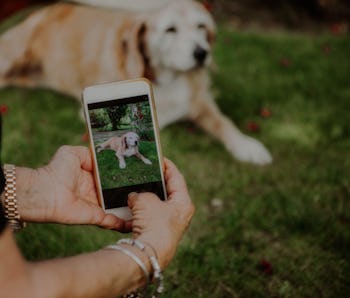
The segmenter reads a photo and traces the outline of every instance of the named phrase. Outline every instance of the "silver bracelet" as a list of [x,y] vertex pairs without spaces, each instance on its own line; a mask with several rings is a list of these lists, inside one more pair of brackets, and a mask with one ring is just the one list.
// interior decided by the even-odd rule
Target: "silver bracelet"
[[111,249],[119,251],[130,257],[133,261],[137,263],[142,270],[146,278],[148,284],[150,281],[150,275],[145,265],[138,256],[133,253],[127,249],[122,247],[119,245],[109,245],[104,248],[106,249]]
[[158,285],[157,284],[156,293],[151,297],[158,297],[164,290],[163,276],[159,263],[157,259],[156,252],[153,247],[148,244],[148,246],[152,249],[154,254],[152,255],[148,254],[146,251],[146,245],[143,244],[140,240],[128,238],[124,238],[126,239],[121,239],[116,243],[119,244],[126,244],[130,245],[135,246],[139,249],[146,254],[149,259],[153,269],[153,278],[157,281]]

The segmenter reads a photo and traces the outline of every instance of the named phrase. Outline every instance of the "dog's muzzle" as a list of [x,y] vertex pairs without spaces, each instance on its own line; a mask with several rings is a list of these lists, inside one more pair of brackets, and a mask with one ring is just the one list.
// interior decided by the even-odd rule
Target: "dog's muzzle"
[[208,54],[208,51],[205,49],[199,46],[196,46],[195,51],[194,49],[193,55],[198,66],[202,66],[203,65]]

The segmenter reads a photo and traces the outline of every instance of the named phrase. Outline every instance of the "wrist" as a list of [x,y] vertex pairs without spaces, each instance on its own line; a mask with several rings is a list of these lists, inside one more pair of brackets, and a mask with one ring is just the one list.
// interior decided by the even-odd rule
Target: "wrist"
[[[148,243],[144,243],[137,239],[131,238],[126,238],[118,240],[116,244],[109,245],[104,249],[112,249],[121,252],[126,255],[131,259],[139,266],[140,272],[142,271],[147,284],[154,283],[157,285],[153,292],[152,297],[156,297],[164,291],[163,275],[161,268],[159,264],[157,253],[153,247]],[[138,294],[130,293],[130,297],[139,297]],[[139,290],[140,286],[133,289],[133,290],[138,288]]]
[[155,255],[157,256],[159,264],[161,269],[164,270],[170,262],[175,254],[175,248],[170,245],[166,245],[169,243],[163,239],[167,239],[158,235],[155,237],[150,237],[146,235],[140,235],[140,236],[136,238],[138,240],[142,242],[147,246],[151,248]]
[[20,216],[18,210],[17,191],[16,186],[17,182],[16,175],[16,167],[11,164],[6,164],[3,166],[3,170],[5,181],[5,187],[3,193],[1,194],[1,198],[2,202],[1,207],[4,206],[4,210],[5,216],[12,231],[16,232],[20,230],[24,227],[23,218],[22,220]]
[[119,244],[121,247],[126,249],[130,251],[140,259],[143,264],[144,264],[145,268],[149,274],[148,276],[145,276],[144,272],[139,267],[138,270],[141,274],[142,278],[140,279],[139,280],[138,288],[146,286],[149,282],[150,273],[152,272],[152,267],[150,262],[147,256],[143,253],[137,248],[131,245],[125,244]]
[[122,282],[125,286],[121,291],[121,293],[125,294],[140,290],[144,288],[149,284],[150,280],[150,273],[152,270],[152,266],[146,255],[137,248],[130,245],[116,242],[118,243],[110,245],[105,247],[102,251],[108,251],[113,252],[113,255],[116,255],[120,263],[122,261],[126,263],[125,267],[129,273],[128,275],[125,270],[125,275],[119,276],[118,280],[122,281],[123,276],[127,278],[127,282]]
[[16,167],[17,185],[17,193],[18,211],[20,216],[23,221],[36,222],[46,221],[46,210],[44,205],[42,201],[42,197],[41,190],[44,185],[40,185],[39,176],[38,170],[22,167]]

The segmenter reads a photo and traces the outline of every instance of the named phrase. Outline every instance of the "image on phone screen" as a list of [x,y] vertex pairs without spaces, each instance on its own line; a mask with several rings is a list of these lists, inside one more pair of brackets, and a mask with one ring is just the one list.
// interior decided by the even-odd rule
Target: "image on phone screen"
[[94,147],[99,176],[101,185],[105,209],[109,209],[123,207],[127,207],[127,197],[130,192],[153,192],[164,201],[165,197],[162,180],[161,167],[157,145],[156,135],[152,118],[152,112],[150,102],[147,94],[143,95],[113,100],[101,101],[87,104],[91,126],[93,147]]

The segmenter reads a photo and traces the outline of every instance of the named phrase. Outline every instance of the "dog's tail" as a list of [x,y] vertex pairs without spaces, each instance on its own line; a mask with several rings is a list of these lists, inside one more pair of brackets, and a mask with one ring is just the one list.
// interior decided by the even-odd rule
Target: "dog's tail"
[[133,0],[129,1],[121,0],[73,0],[73,2],[100,7],[115,9],[120,9],[132,11],[144,12],[158,9],[167,4],[172,0]]
[[34,72],[38,71],[38,66],[34,60],[30,56],[30,52],[29,50],[32,38],[39,24],[44,16],[43,12],[37,12],[27,18],[20,24],[4,32],[0,37],[0,87],[9,84],[14,80],[24,80],[22,85],[26,85],[23,77],[34,71]]

